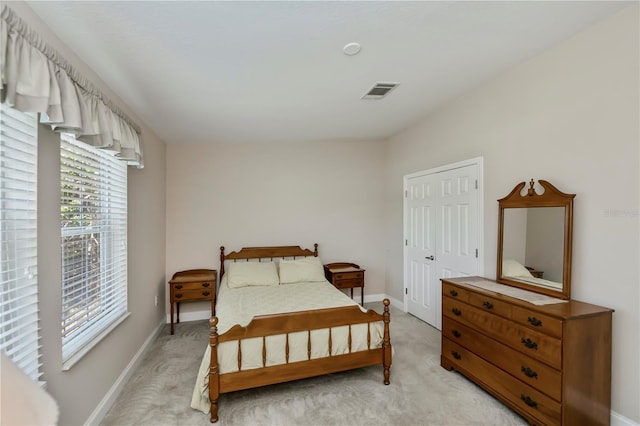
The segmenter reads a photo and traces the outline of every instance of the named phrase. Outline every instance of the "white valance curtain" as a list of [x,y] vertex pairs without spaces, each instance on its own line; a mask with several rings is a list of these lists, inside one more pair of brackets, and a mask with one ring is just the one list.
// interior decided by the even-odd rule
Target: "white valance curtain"
[[96,147],[114,151],[116,156],[133,166],[143,168],[143,157],[140,134],[140,128],[98,90],[95,86],[79,73],[53,49],[49,46],[10,9],[5,4],[0,15],[0,64],[2,87],[1,97],[3,102],[16,109],[26,112],[41,113],[41,122],[48,124],[56,131],[74,134],[76,139]]

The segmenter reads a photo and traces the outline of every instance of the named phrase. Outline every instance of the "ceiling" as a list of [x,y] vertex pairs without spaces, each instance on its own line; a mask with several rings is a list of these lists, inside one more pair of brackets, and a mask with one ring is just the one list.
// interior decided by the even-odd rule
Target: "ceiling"
[[[490,78],[505,69],[531,57],[629,4],[611,1],[415,2],[386,1],[370,2],[327,2],[101,1],[40,1],[27,3],[72,51],[76,52],[129,107],[167,143],[302,142],[324,140],[359,140],[386,139],[416,122],[443,103]],[[360,99],[376,82],[397,82],[401,84],[382,100]],[[349,42],[359,42],[363,49],[355,56],[344,55],[343,48]]]

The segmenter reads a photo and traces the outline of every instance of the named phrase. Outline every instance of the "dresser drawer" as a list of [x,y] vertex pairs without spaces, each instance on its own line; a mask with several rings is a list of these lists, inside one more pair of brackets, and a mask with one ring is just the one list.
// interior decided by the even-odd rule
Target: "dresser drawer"
[[561,369],[561,340],[532,330],[526,327],[469,305],[447,297],[443,297],[443,315],[483,333],[529,356],[545,363],[557,369]]
[[468,303],[470,292],[464,289],[450,284],[443,281],[442,286],[443,295],[454,298]]
[[203,282],[190,282],[171,284],[171,291],[175,291],[179,290],[184,291],[192,290],[211,289],[215,288],[213,281],[205,281]]
[[563,324],[562,320],[542,314],[517,306],[513,306],[511,316],[513,320],[530,328],[540,332],[561,338],[562,336]]
[[470,293],[468,303],[473,306],[477,307],[483,310],[489,311],[496,314],[506,318],[510,318],[512,309],[512,305],[490,297],[488,297],[478,293]]
[[171,301],[174,302],[188,301],[199,300],[208,300],[212,299],[213,291],[212,289],[202,288],[195,290],[176,290],[171,292]]
[[453,365],[464,373],[471,375],[499,395],[508,400],[520,411],[538,420],[537,424],[558,425],[561,421],[561,404],[557,402],[530,386],[521,382],[510,375],[474,354],[468,350],[445,338],[442,343],[442,356],[447,358]]
[[562,376],[560,372],[522,353],[504,345],[460,323],[445,317],[443,321],[442,336],[458,344],[495,365],[499,365],[504,370],[523,382],[544,393],[557,401],[561,401],[561,394]]

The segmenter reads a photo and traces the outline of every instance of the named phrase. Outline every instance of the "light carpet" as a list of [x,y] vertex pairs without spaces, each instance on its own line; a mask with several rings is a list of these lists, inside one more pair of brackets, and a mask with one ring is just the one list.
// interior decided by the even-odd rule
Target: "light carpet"
[[[219,402],[219,425],[513,425],[527,425],[525,421],[490,395],[457,373],[444,370],[440,365],[441,332],[414,317],[392,308],[390,334],[394,352],[390,386],[384,386],[382,366],[375,366],[303,380],[221,395]],[[193,410],[189,405],[197,371],[208,340],[208,320],[176,324],[175,335],[171,336],[167,324],[103,420],[103,425],[209,425],[209,415]],[[373,303],[366,306],[382,312],[382,303]]]

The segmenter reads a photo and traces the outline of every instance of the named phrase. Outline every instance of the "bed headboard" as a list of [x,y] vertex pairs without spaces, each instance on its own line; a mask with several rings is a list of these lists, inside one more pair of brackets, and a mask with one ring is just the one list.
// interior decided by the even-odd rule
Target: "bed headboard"
[[314,246],[314,250],[304,249],[299,246],[284,246],[262,247],[247,247],[243,248],[237,252],[232,252],[226,255],[224,254],[225,246],[220,246],[220,278],[224,275],[225,270],[224,263],[225,260],[231,260],[235,261],[240,260],[259,259],[270,259],[271,261],[275,258],[289,258],[318,256],[318,245],[317,242]]

